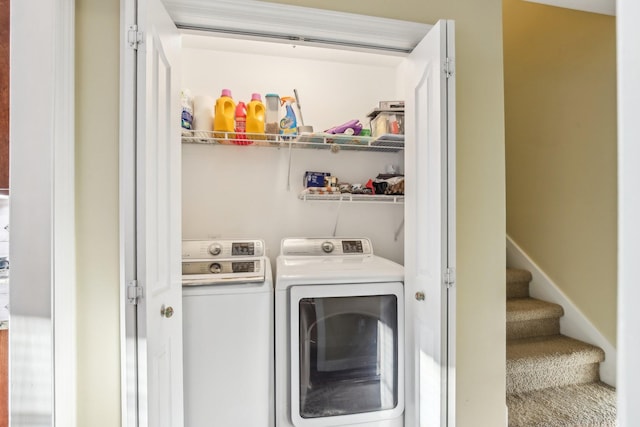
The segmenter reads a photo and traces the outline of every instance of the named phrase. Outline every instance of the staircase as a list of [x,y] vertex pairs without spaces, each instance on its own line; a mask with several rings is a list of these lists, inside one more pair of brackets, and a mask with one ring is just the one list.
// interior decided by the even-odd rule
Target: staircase
[[529,294],[529,284],[532,278],[531,273],[525,270],[507,269],[506,358],[506,384],[509,427],[616,427],[616,396],[615,389],[601,382],[599,375],[599,364],[605,357],[603,350],[598,347],[561,335],[559,319],[564,313],[563,308],[559,305],[531,298]]

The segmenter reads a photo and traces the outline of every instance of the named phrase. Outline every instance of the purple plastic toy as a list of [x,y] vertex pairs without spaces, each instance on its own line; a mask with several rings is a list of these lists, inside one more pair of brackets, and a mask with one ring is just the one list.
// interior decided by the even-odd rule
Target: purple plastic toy
[[334,134],[340,134],[359,135],[363,127],[363,125],[356,118],[343,124],[332,128],[325,131],[325,133]]

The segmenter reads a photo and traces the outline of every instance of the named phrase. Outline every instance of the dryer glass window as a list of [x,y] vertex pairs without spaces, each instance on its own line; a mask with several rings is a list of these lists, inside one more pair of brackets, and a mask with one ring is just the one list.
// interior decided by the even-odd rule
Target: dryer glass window
[[398,301],[396,295],[379,295],[375,296],[304,298],[299,301],[300,414],[302,418],[312,418],[354,414],[391,409],[398,405]]

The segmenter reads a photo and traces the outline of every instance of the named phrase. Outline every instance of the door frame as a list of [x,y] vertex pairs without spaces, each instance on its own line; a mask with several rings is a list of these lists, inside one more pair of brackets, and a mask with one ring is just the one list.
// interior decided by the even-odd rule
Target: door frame
[[136,126],[137,72],[137,52],[128,42],[127,38],[132,25],[137,24],[137,0],[120,0],[120,7],[120,113],[119,173],[120,181],[119,197],[120,205],[119,213],[120,231],[120,341],[121,375],[121,396],[122,426],[139,426],[138,395],[138,370],[147,368],[138,366],[137,323],[137,306],[131,302],[137,297],[135,285],[137,260],[136,253],[136,142],[137,130]]
[[[251,6],[251,13],[246,14],[246,4],[232,0],[220,0],[214,3],[182,8],[175,2],[169,3],[170,11],[181,29],[224,33],[228,36],[246,38],[267,37],[276,41],[283,33],[290,36],[280,41],[291,44],[293,34],[303,34],[310,29],[320,29],[320,34],[308,41],[309,37],[294,37],[296,44],[332,45],[369,50],[374,47],[389,54],[403,55],[407,53],[407,39],[414,47],[426,34],[433,25],[330,11],[320,11],[318,16],[301,12],[304,8],[268,3]],[[121,199],[121,270],[122,368],[122,395],[123,421],[138,423],[137,393],[138,371],[147,367],[139,365],[135,340],[138,320],[135,307],[127,302],[129,289],[135,278],[135,156],[130,141],[135,140],[135,111],[130,108],[136,102],[129,97],[136,93],[135,80],[131,81],[131,70],[135,70],[135,51],[128,47],[126,37],[131,24],[136,22],[136,0],[121,0],[121,34],[123,38],[121,45]],[[449,382],[445,399],[449,402],[444,415],[452,424],[455,419],[455,287],[447,289],[447,335],[454,339],[447,342],[448,354],[446,374]],[[380,34],[396,34],[399,27],[405,30],[404,34],[389,40],[384,38],[372,46],[366,36],[371,28],[378,28]],[[254,32],[247,34],[245,28],[263,27],[266,21],[263,17],[279,17],[278,21],[288,23],[277,27],[275,31],[269,26],[258,35]],[[331,39],[330,34],[336,23],[345,20],[350,24],[341,29],[340,35],[345,41],[341,43]],[[455,171],[455,144],[449,144],[447,166],[451,171]],[[447,248],[446,259],[455,259],[455,240]],[[447,206],[455,214],[455,190],[446,201]],[[447,124],[447,133],[455,139],[455,122]],[[447,237],[455,239],[455,223],[452,228],[445,231]],[[454,106],[450,105],[448,115],[454,112]],[[180,17],[185,17],[186,21],[180,22]],[[221,7],[225,13],[217,13]],[[446,183],[452,186],[455,181]]]
[[640,150],[637,145],[637,141],[640,136],[640,125],[637,119],[640,109],[640,84],[637,79],[640,63],[638,54],[640,30],[637,25],[637,21],[640,17],[640,6],[637,2],[618,0],[617,5],[617,49],[618,67],[617,71],[618,123],[618,245],[619,252],[618,267],[618,353],[617,387],[618,399],[618,419],[621,427],[634,425],[640,417],[640,408],[635,401],[640,391],[640,368],[636,362],[640,352],[638,337],[640,333],[640,313],[637,309],[636,302],[640,294],[637,284],[636,275],[637,255],[640,248],[640,229],[638,218],[640,211],[640,200],[637,196],[640,190],[640,171],[637,167],[637,163],[640,159]]
[[[23,412],[28,410],[27,402],[43,401],[48,413],[41,413],[43,420],[50,417],[52,425],[76,426],[77,386],[75,196],[75,0],[57,0],[53,2],[30,0],[11,0],[11,38],[10,105],[10,199],[11,231],[14,236],[10,241],[11,279],[10,359],[22,362],[10,365],[10,411],[13,423],[19,423]],[[26,360],[42,362],[38,367],[38,380],[15,371]],[[25,372],[34,374],[35,363],[28,363]],[[33,126],[30,117],[39,117],[38,126]]]

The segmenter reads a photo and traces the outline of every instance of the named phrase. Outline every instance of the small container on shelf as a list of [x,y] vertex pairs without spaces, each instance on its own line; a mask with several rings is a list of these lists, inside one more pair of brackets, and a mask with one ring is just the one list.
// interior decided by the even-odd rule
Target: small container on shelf
[[265,122],[265,130],[268,135],[269,140],[275,140],[279,131],[279,122],[280,100],[279,95],[271,93],[265,96],[266,107]]
[[[371,111],[368,115],[370,119],[372,137],[375,139],[370,145],[381,147],[395,147],[399,149],[404,149],[404,107],[396,108],[377,108]],[[392,105],[401,105],[400,101],[388,102]]]
[[371,121],[372,133],[374,137],[379,137],[385,135],[404,135],[404,111],[380,111]]
[[330,176],[330,172],[322,172],[306,171],[304,177],[303,184],[304,188],[313,187],[325,187],[325,178]]
[[192,130],[193,130],[192,136],[201,139],[209,138],[212,136],[211,132],[213,129],[213,123],[215,100],[209,96],[199,95],[194,97],[193,104],[193,112],[194,110]]

